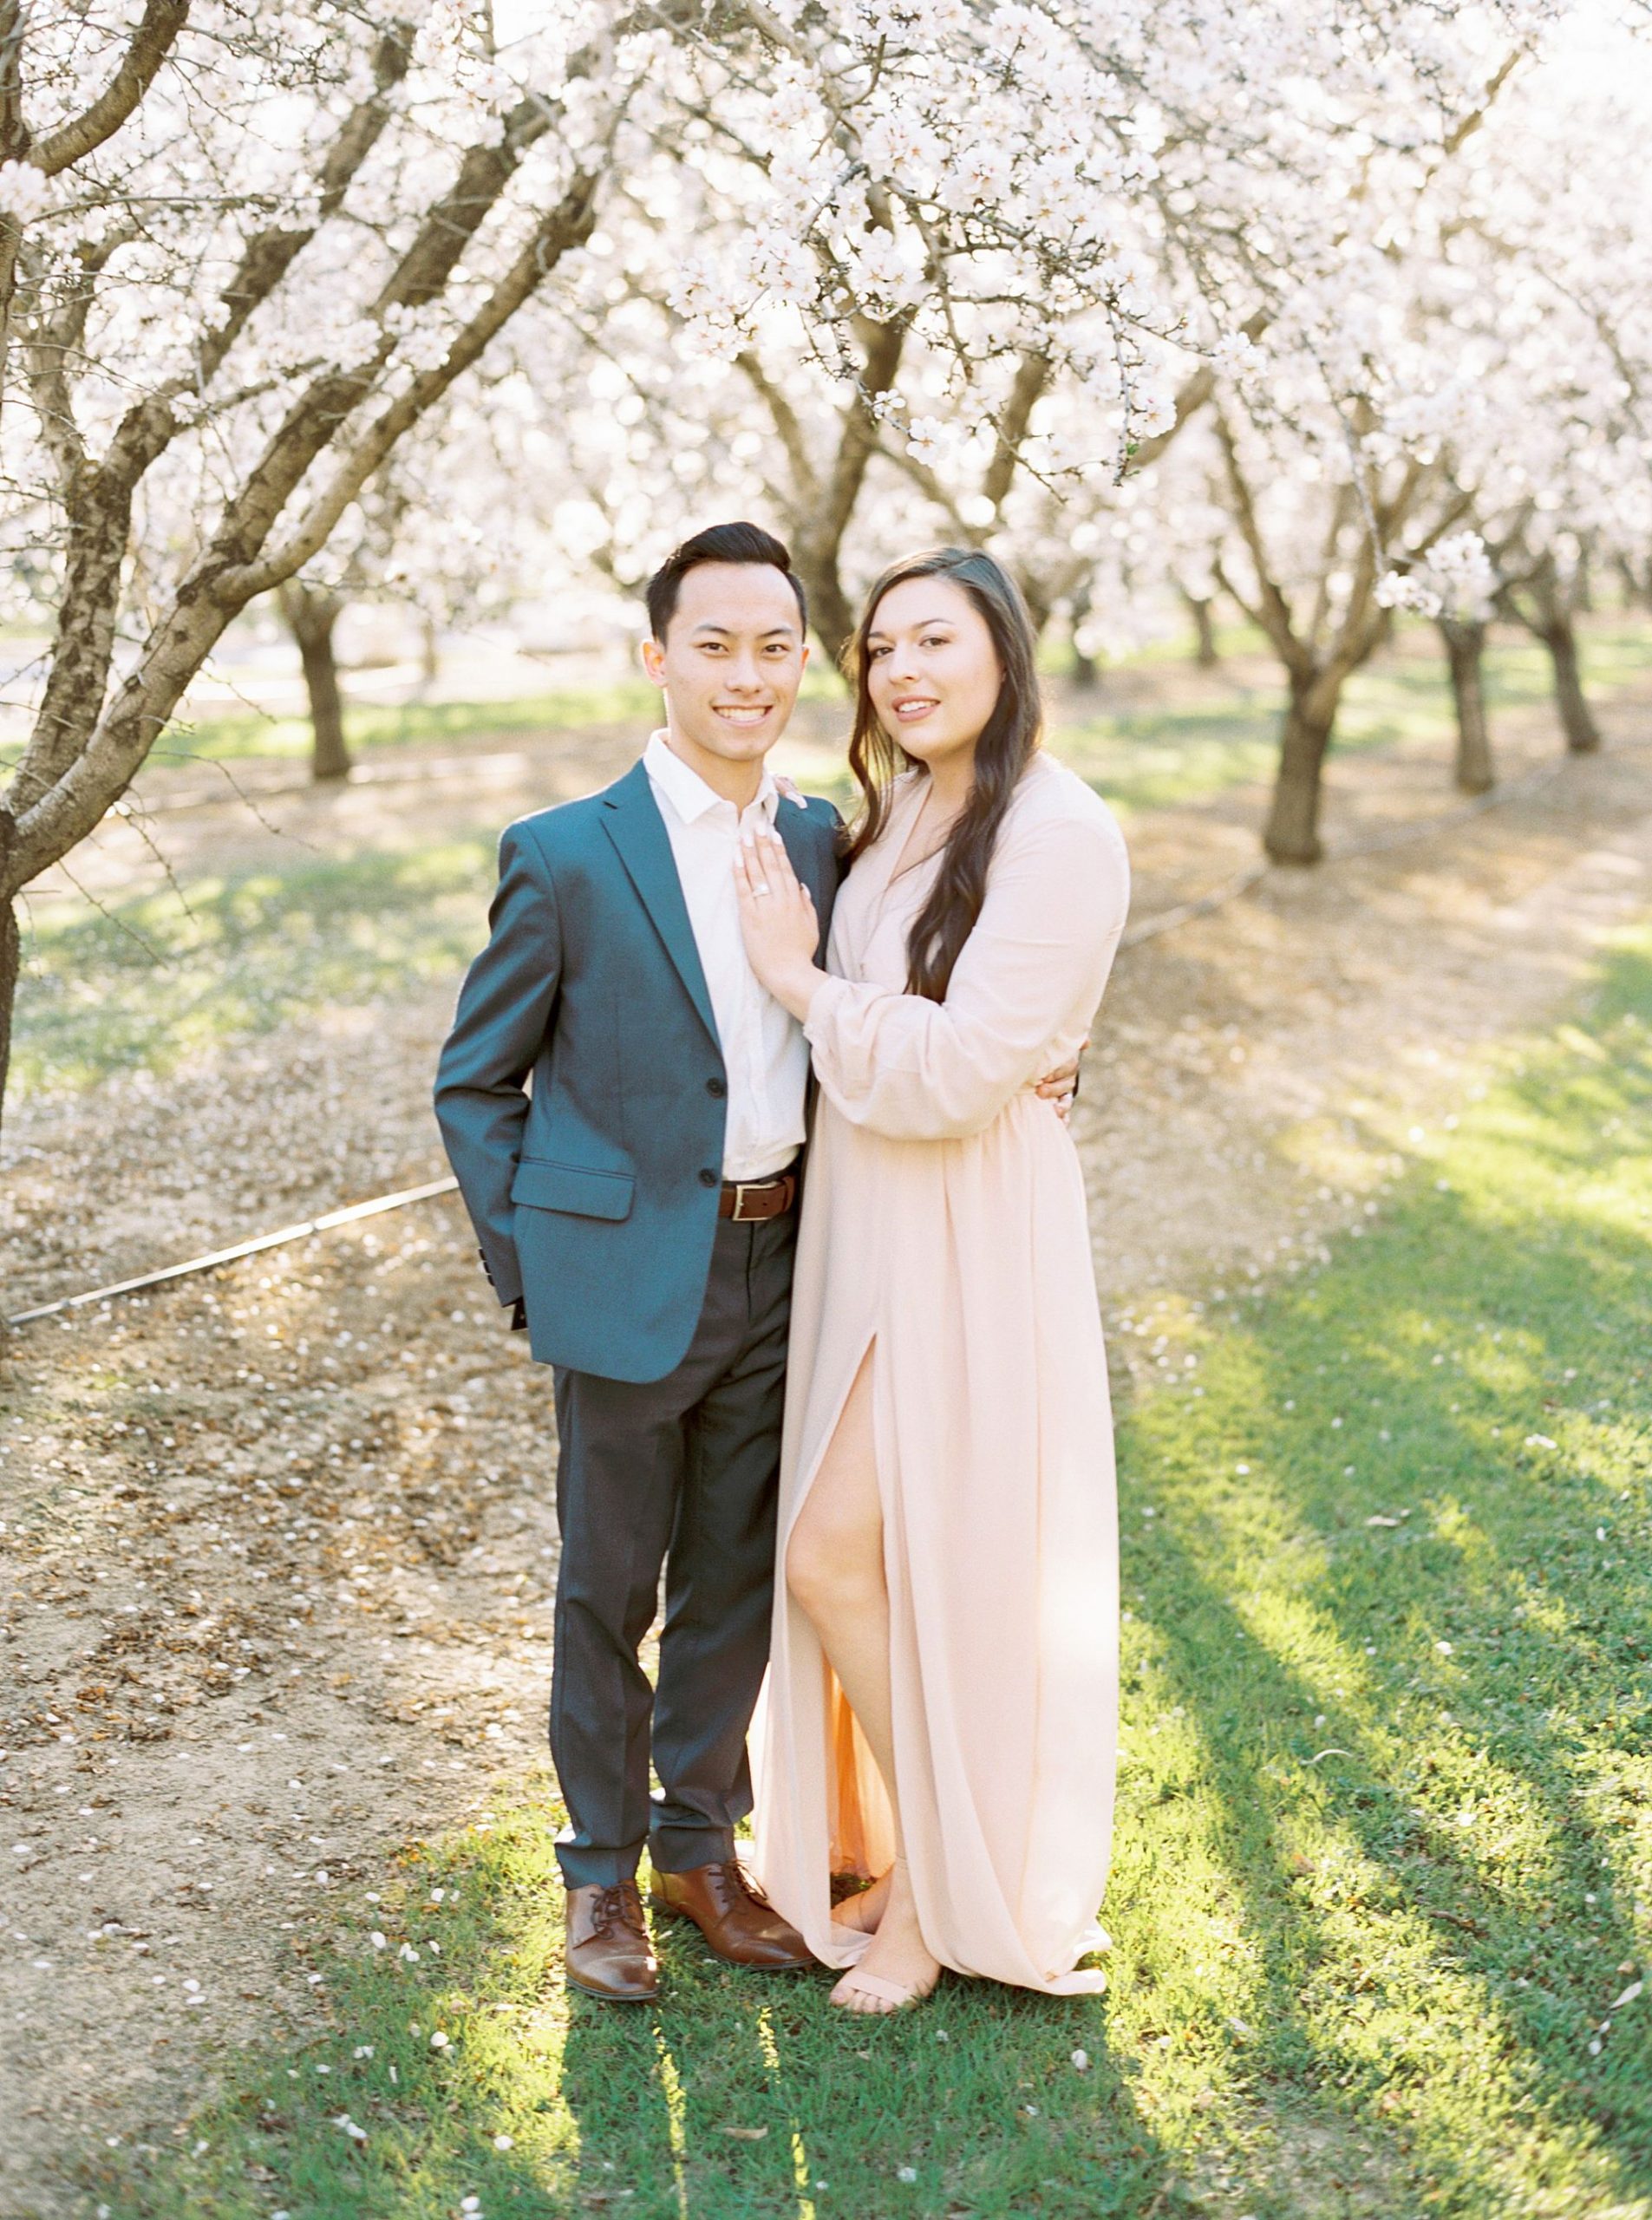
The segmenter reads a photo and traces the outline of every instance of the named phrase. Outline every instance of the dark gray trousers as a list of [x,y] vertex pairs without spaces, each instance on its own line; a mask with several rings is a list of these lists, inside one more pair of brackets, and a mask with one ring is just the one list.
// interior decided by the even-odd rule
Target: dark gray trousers
[[[663,1381],[637,1385],[558,1368],[554,1382],[560,1446],[557,1498],[561,1536],[550,1720],[551,1750],[571,1822],[556,1845],[566,1884],[611,1884],[634,1874],[645,1840],[657,1870],[680,1872],[734,1855],[734,1828],[753,1804],[745,1740],[768,1656],[786,1353],[796,1228],[796,1211],[765,1223],[719,1222],[701,1318],[687,1355]],[[664,1565],[665,1610],[656,1690],[651,1689],[637,1654],[655,1616]],[[650,1734],[660,1792],[650,1797]]]

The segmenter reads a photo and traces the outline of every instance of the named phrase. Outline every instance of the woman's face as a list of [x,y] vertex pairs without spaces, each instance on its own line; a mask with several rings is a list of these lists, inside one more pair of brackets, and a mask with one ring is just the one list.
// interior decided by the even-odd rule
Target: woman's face
[[966,590],[947,578],[931,576],[905,579],[890,589],[877,604],[868,635],[868,685],[872,704],[885,729],[909,755],[931,767],[973,754],[976,741],[994,711],[1002,682],[1002,671],[989,625]]

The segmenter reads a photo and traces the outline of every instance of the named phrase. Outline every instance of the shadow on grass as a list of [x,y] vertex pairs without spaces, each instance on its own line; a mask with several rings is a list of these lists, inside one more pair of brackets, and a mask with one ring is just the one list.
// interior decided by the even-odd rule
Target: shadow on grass
[[[1190,2219],[1195,2208],[1175,2185],[1173,2162],[1139,2115],[1127,2075],[1109,2061],[1105,2014],[1098,2000],[1046,2001],[949,1980],[928,2008],[881,2024],[848,2018],[828,2005],[829,1975],[761,1976],[722,1967],[689,1929],[661,1935],[663,1998],[656,2008],[609,2007],[563,1988],[552,1839],[558,1816],[546,1796],[408,1865],[402,1888],[316,1956],[330,2032],[292,2054],[257,2049],[228,2064],[224,2093],[192,2119],[173,2150],[100,2154],[79,2169],[79,2185],[116,2220],[237,2220],[284,2210],[295,2220],[423,2220],[471,2210],[533,2219],[596,2210],[646,2220],[790,2220],[958,2215],[1005,2220],[1033,2211],[1061,2220],[1112,2215]],[[1072,2063],[1081,2046],[1096,2060],[1087,2072]],[[375,1945],[365,1917],[383,1921]]]
[[310,1949],[329,2031],[295,2054],[255,2047],[169,2150],[97,2155],[79,2178],[113,2220],[401,2220],[619,2211],[648,2220],[1190,2218],[1212,2208],[1267,2220],[1491,2220],[1574,2213],[1642,2220],[1652,2193],[1652,2014],[1636,1987],[1644,1950],[1652,1766],[1647,1479],[1652,1469],[1652,941],[1609,966],[1590,1020],[1512,1070],[1375,1228],[1319,1275],[1204,1328],[1200,1386],[1146,1397],[1123,1426],[1126,1747],[1108,1922],[1115,1938],[1109,1996],[1057,2001],[949,1979],[927,2008],[885,2023],[841,2018],[826,2004],[826,1977],[745,1975],[712,1962],[690,1930],[661,1936],[666,1995],[657,2009],[601,2007],[562,1988],[549,1788],[409,1859],[400,1885]]
[[[1255,1954],[1256,2063],[1278,2084],[1318,2087],[1423,2210],[1456,2215],[1559,2210],[1547,2199],[1593,2196],[1627,2213],[1652,2191],[1652,2040],[1640,1995],[1611,2014],[1641,1969],[1636,1823],[1652,1795],[1652,1604],[1645,1479],[1652,1465],[1652,963],[1644,947],[1623,953],[1604,977],[1593,1032],[1513,1076],[1452,1146],[1446,1194],[1420,1187],[1314,1285],[1273,1296],[1211,1349],[1202,1393],[1151,1399],[1124,1431],[1124,1458],[1158,1498],[1150,1547],[1126,1557],[1146,1610],[1139,1678],[1175,1695],[1198,1749],[1192,1825],[1235,1901]],[[1164,1808],[1181,1796],[1186,1751],[1146,1769]]]
[[455,971],[481,945],[494,878],[494,841],[481,837],[447,840],[406,852],[368,852],[197,880],[185,891],[188,907],[169,889],[28,931],[14,1042],[14,1072],[25,1091],[87,1083],[141,1065],[163,1073],[180,1060],[233,1036],[258,1034],[324,1006],[359,1006]]

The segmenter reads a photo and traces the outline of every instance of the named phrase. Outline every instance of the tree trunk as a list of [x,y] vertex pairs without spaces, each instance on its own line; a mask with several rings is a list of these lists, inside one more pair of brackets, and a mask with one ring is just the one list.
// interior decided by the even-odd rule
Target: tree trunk
[[[9,1068],[14,1009],[20,968],[20,931],[15,900],[7,896],[0,896],[0,1110],[3,1110]],[[9,885],[10,852],[15,841],[15,821],[3,804],[0,802],[0,886]]]
[[1633,563],[1627,556],[1621,554],[1615,559],[1622,586],[1623,608],[1626,612],[1639,610],[1652,611],[1652,567],[1649,568],[1648,577],[1643,580],[1637,572]]
[[1308,866],[1320,860],[1323,852],[1318,832],[1323,764],[1334,723],[1339,689],[1328,689],[1322,676],[1300,684],[1293,682],[1281,730],[1280,758],[1263,842],[1266,853],[1273,862]]
[[1594,753],[1601,748],[1601,736],[1584,691],[1571,608],[1564,594],[1553,554],[1544,554],[1538,562],[1529,582],[1536,614],[1521,610],[1516,602],[1516,612],[1546,648],[1552,661],[1556,702],[1569,753]]
[[1575,631],[1569,615],[1563,610],[1538,634],[1551,656],[1556,702],[1569,752],[1581,754],[1597,752],[1601,746],[1601,735],[1584,691]]
[[1184,597],[1194,623],[1196,637],[1195,664],[1200,670],[1215,669],[1219,661],[1212,614],[1212,603],[1210,598],[1185,594]]
[[1099,686],[1100,664],[1096,655],[1079,644],[1094,609],[1090,584],[1085,582],[1071,595],[1068,612],[1068,623],[1069,683],[1075,691],[1092,692]]
[[334,648],[334,630],[345,604],[337,595],[305,586],[296,578],[280,588],[278,600],[300,652],[312,727],[311,776],[317,782],[347,779],[351,764],[344,733],[343,701]]
[[1441,617],[1439,626],[1446,651],[1458,731],[1454,779],[1458,790],[1473,796],[1488,791],[1496,784],[1483,687],[1483,658],[1487,624]]
[[853,636],[857,617],[839,579],[835,557],[816,556],[806,551],[796,558],[797,571],[803,582],[807,599],[810,625],[835,669],[841,669],[843,655]]
[[440,676],[440,638],[437,626],[433,617],[427,612],[421,612],[421,689],[427,692],[435,685]]

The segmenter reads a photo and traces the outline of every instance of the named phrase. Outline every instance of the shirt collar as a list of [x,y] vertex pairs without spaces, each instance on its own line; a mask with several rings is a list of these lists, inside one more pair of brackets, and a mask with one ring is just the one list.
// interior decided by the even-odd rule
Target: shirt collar
[[[661,728],[650,735],[643,761],[650,780],[669,800],[680,819],[689,825],[718,806],[733,808],[669,748],[666,729]],[[774,823],[780,793],[774,777],[766,767],[754,800]]]

